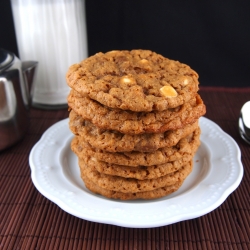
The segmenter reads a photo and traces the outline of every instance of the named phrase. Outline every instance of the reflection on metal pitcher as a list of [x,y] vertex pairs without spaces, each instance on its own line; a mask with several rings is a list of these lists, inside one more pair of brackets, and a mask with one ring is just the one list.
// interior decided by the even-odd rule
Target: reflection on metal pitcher
[[35,77],[37,62],[30,61],[22,62],[12,53],[0,48],[0,150],[4,149],[12,145],[21,139],[25,133],[28,126],[28,112],[32,99],[33,81]]

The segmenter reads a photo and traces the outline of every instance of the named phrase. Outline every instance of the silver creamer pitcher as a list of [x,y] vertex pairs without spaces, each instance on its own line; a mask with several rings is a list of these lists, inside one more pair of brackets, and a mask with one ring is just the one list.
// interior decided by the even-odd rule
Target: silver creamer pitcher
[[35,76],[37,66],[37,62],[29,61],[21,62],[14,54],[10,52],[0,48],[0,151],[14,144],[20,140],[24,135],[27,129],[29,122],[29,118],[28,113],[32,98],[33,81]]

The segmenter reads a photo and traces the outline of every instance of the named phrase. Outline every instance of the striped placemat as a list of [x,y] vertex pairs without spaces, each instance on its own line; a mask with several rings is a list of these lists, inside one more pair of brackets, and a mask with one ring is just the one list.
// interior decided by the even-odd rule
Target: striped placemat
[[146,250],[171,249],[250,249],[250,217],[249,213],[250,207],[249,199],[250,163],[250,146],[242,141],[238,133],[238,119],[239,111],[244,102],[250,99],[250,89],[231,89],[202,87],[200,93],[207,107],[207,112],[205,116],[215,122],[238,143],[242,153],[242,161],[244,168],[244,176],[240,185],[226,200],[223,204],[210,213],[198,218],[161,227],[144,229],[128,228],[92,222],[77,218],[64,211],[39,193],[31,181],[28,159],[29,153],[33,146],[39,139],[45,130],[58,121],[68,117],[68,110],[47,110],[31,109],[29,130],[23,140],[16,145],[0,153],[0,249],[84,249],[88,250],[93,249],[121,250],[130,249]]

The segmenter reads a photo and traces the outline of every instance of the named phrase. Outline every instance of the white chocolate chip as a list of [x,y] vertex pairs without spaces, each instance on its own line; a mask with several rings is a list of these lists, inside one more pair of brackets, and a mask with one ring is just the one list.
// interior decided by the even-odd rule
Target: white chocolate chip
[[161,92],[163,96],[168,97],[176,97],[178,95],[176,91],[173,87],[169,86],[162,86],[164,87],[160,88],[160,92]]
[[130,83],[131,81],[131,79],[125,76],[126,77],[124,77],[120,80],[125,83]]
[[112,54],[118,52],[117,50],[113,50],[106,53],[107,54]]
[[95,157],[91,157],[91,160],[95,162],[97,162],[97,159]]
[[183,84],[184,86],[188,85],[189,81],[187,78],[185,80],[184,78]]
[[120,84],[126,84],[130,85],[133,84],[131,85],[135,84],[135,79],[129,76],[123,76],[120,80]]
[[146,59],[141,59],[138,63],[139,68],[141,68],[145,70],[150,71],[152,69],[151,66],[150,62]]
[[144,59],[143,59],[138,62],[142,63],[148,63],[148,60]]

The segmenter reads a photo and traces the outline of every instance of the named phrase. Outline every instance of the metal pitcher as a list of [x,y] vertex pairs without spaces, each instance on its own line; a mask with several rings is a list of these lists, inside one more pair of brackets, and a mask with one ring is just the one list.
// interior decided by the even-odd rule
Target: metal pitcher
[[20,140],[24,135],[28,127],[29,122],[29,118],[28,113],[32,98],[33,86],[33,81],[36,74],[37,62],[33,61],[28,61],[22,62],[12,53],[6,50],[0,48],[0,151],[14,144]]

